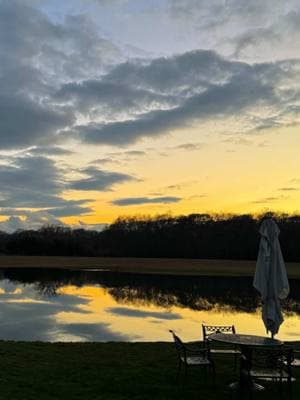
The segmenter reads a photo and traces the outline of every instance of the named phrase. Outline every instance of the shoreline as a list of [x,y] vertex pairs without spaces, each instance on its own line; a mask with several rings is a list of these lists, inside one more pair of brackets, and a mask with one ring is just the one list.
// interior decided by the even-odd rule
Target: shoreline
[[[0,268],[43,268],[66,269],[80,270],[89,269],[99,269],[106,270],[111,272],[174,275],[199,276],[248,276],[250,277],[254,275],[256,261],[252,260],[222,260],[163,258],[103,257],[74,257],[52,256],[0,256]],[[300,279],[300,263],[286,263],[288,277],[291,279]]]

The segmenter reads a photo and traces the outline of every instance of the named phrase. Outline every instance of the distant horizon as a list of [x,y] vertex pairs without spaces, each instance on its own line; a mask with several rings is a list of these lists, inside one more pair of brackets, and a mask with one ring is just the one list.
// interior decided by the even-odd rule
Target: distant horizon
[[[111,222],[103,223],[88,224],[80,223],[76,225],[68,224],[59,221],[52,224],[48,223],[32,226],[24,227],[26,226],[14,228],[13,224],[6,227],[5,222],[0,223],[0,232],[4,232],[9,234],[14,233],[19,230],[37,230],[49,227],[59,227],[74,230],[78,229],[93,230],[100,232],[104,229],[122,220],[136,219],[137,221],[152,220],[167,218],[176,219],[176,218],[187,217],[197,215],[202,216],[206,215],[217,220],[225,220],[233,218],[244,217],[249,216],[256,220],[260,220],[262,218],[270,216],[275,218],[287,218],[300,217],[300,213],[290,213],[268,210],[263,210],[256,213],[235,213],[215,212],[213,213],[199,212],[175,215],[171,213],[155,214],[151,215],[143,214],[135,214],[121,215],[117,217]],[[18,225],[18,219],[15,224]]]
[[89,229],[94,226],[98,229],[122,216],[170,214],[174,216],[201,213],[259,214],[268,211],[300,215],[300,49],[300,3],[296,0],[279,1],[269,0],[213,0],[209,2],[194,0],[47,0],[0,0],[0,230],[37,229],[44,225],[58,224]]

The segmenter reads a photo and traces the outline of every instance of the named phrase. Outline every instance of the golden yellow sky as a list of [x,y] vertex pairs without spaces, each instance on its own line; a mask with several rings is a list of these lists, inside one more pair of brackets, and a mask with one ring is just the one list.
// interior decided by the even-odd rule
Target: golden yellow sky
[[[194,143],[198,133],[198,128],[179,130],[174,135],[158,140],[156,149],[150,142],[133,148],[147,152],[144,156],[113,165],[113,171],[128,172],[136,177],[137,181],[120,184],[111,191],[90,193],[96,200],[90,203],[94,210],[93,214],[79,217],[87,224],[110,222],[123,215],[153,215],[169,213],[173,215],[195,213],[257,213],[269,210],[292,213],[300,213],[300,159],[299,155],[300,144],[299,127],[295,126],[244,136],[221,135],[213,134],[207,135],[197,150],[173,149],[182,143],[181,137],[188,136]],[[120,206],[109,204],[116,198],[148,196],[154,197],[168,195],[182,198],[178,203]],[[65,194],[66,198],[87,198],[86,192],[70,192]],[[63,218],[64,222],[73,224],[77,222],[77,217]],[[88,152],[90,158],[97,158],[98,149]]]

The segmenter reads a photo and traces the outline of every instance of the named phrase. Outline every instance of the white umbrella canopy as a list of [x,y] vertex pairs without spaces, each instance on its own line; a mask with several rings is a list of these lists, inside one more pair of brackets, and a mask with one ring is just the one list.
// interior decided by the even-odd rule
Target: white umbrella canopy
[[267,332],[271,332],[272,337],[278,333],[280,325],[283,321],[283,317],[281,311],[280,299],[286,298],[289,293],[289,284],[285,266],[278,238],[280,231],[277,225],[273,219],[269,218],[263,221],[259,230],[261,237],[253,285],[260,293],[262,298],[262,318],[267,331]]

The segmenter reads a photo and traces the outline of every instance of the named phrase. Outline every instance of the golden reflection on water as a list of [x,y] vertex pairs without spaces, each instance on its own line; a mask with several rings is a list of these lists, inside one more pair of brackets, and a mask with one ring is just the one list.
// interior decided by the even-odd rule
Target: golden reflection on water
[[[69,312],[61,311],[56,314],[56,324],[106,324],[110,331],[115,334],[126,335],[130,341],[171,341],[168,329],[173,329],[181,335],[184,340],[202,340],[201,323],[216,325],[223,325],[234,324],[238,333],[252,334],[266,336],[260,309],[253,313],[232,310],[231,308],[218,305],[208,311],[193,310],[185,307],[173,306],[166,308],[156,306],[145,301],[141,302],[121,303],[116,301],[106,288],[95,286],[86,286],[82,287],[70,286],[65,286],[58,289],[58,294],[75,296],[84,299],[83,303],[78,306],[78,313],[74,311]],[[300,317],[295,314],[284,315],[285,319],[276,338],[283,340],[300,340]],[[80,337],[73,336],[70,340],[80,340]]]

